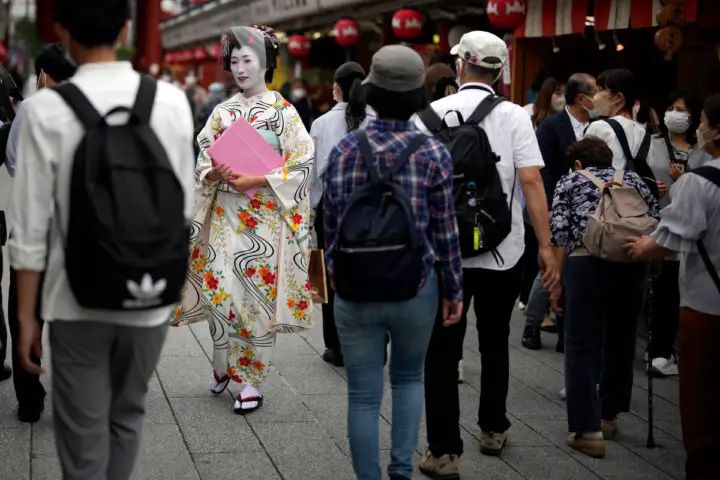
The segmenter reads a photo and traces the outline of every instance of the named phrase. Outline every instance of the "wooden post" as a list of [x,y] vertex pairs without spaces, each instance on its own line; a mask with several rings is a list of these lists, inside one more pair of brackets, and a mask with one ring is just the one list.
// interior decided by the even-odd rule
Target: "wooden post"
[[137,0],[136,21],[136,49],[135,64],[137,69],[145,72],[149,72],[155,68],[159,69],[161,67],[163,50],[160,30],[161,8],[161,0]]

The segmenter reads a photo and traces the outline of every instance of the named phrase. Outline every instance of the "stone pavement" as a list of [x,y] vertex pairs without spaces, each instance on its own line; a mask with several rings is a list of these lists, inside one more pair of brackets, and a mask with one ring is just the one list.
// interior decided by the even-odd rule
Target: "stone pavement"
[[[280,335],[274,363],[276,367],[264,391],[267,400],[263,409],[245,418],[232,414],[230,392],[214,399],[208,392],[210,340],[206,324],[172,329],[150,388],[144,442],[133,479],[184,480],[231,478],[246,480],[340,480],[353,478],[346,435],[346,381],[344,371],[327,365],[318,356],[324,350],[320,326],[304,335]],[[500,459],[480,455],[478,441],[480,431],[476,423],[480,365],[475,328],[469,328],[465,348],[465,373],[467,382],[461,386],[462,424],[466,453],[462,458],[462,479],[683,479],[684,454],[681,441],[676,378],[655,381],[656,439],[661,447],[649,451],[645,446],[647,427],[647,385],[640,361],[643,346],[639,344],[631,413],[620,416],[620,433],[616,441],[608,442],[606,459],[595,460],[570,451],[566,446],[566,413],[558,394],[563,385],[563,356],[554,352],[555,335],[543,334],[545,349],[534,353],[520,347],[523,316],[517,310],[513,319],[511,337],[511,375],[508,408],[512,424],[508,445]],[[0,480],[60,480],[49,411],[33,426],[17,422],[12,382],[0,383]],[[390,402],[386,391],[380,428],[383,463],[388,463],[390,443]],[[417,460],[424,449],[424,427],[419,440]],[[47,371],[43,380],[47,388],[50,384]]]

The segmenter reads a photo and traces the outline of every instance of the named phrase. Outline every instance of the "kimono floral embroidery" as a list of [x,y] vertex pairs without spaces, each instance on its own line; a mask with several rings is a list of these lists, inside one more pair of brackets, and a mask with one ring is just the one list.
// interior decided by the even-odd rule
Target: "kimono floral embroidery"
[[[173,325],[183,325],[207,320],[214,343],[213,366],[217,372],[227,372],[234,381],[260,386],[266,377],[276,333],[297,331],[313,326],[313,310],[307,268],[309,252],[310,209],[306,183],[312,164],[314,145],[293,107],[277,93],[267,92],[251,98],[238,95],[217,106],[197,140],[201,150],[196,167],[195,215],[191,237],[190,264],[182,302],[172,319]],[[252,197],[237,192],[226,184],[209,183],[204,180],[213,163],[206,151],[217,137],[240,117],[246,118],[256,129],[265,130],[263,137],[282,153],[284,166],[266,175],[270,187],[258,189]]]

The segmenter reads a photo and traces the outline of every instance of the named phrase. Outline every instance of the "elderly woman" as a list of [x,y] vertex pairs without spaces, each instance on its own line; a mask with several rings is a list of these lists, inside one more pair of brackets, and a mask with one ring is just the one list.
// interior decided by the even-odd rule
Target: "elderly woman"
[[[268,90],[266,82],[271,82],[276,64],[278,41],[270,28],[256,26],[233,28],[222,36],[224,66],[232,75],[241,92],[216,107],[198,138],[200,153],[196,168],[197,183],[195,200],[198,213],[193,224],[190,271],[182,305],[178,309],[173,323],[179,325],[208,320],[214,344],[213,369],[210,384],[212,393],[221,394],[232,380],[242,387],[234,404],[235,413],[244,415],[261,407],[264,400],[259,390],[266,378],[276,333],[294,331],[312,326],[312,304],[308,273],[310,207],[307,186],[314,154],[313,142],[296,111],[279,93]],[[210,157],[208,150],[224,131],[241,118],[245,120],[284,158],[284,165],[260,177],[232,170]]]

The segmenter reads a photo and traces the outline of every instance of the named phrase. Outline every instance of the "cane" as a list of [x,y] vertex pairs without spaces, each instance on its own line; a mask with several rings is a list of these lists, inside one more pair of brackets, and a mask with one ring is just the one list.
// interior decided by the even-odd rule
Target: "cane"
[[[648,383],[648,430],[646,446],[649,450],[656,446],[654,438],[653,426],[654,414],[653,385],[652,364],[652,357],[649,347],[646,362],[646,371]],[[653,312],[652,305],[653,299],[652,274],[648,280],[645,314],[648,338],[648,346],[652,345],[652,319]]]

